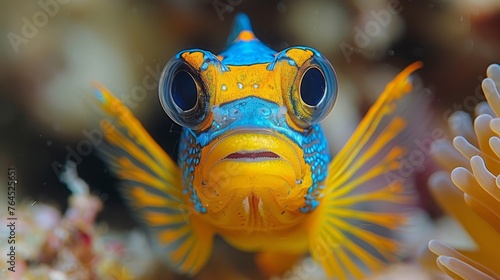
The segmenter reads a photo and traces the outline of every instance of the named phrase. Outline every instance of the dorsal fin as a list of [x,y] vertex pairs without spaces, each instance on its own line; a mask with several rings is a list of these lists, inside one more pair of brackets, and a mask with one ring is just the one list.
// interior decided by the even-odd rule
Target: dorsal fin
[[272,61],[276,52],[265,45],[254,35],[249,17],[243,13],[239,13],[235,16],[232,30],[228,38],[226,48],[223,52],[219,54],[219,58],[227,65],[250,65],[258,63],[268,63]]
[[235,16],[232,28],[227,41],[227,47],[236,42],[241,40],[244,41],[258,40],[254,35],[250,20],[246,14],[242,13],[239,13]]

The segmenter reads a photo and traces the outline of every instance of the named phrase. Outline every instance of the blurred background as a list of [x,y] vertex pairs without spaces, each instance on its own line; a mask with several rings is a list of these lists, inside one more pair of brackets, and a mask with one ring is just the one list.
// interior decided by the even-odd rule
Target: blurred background
[[[15,166],[19,183],[17,194],[18,201],[50,204],[63,211],[68,207],[67,200],[70,192],[58,178],[62,165],[68,159],[76,161],[79,174],[89,185],[91,191],[103,201],[104,207],[97,219],[116,232],[132,230],[136,224],[116,189],[116,181],[86,143],[93,119],[76,95],[91,90],[91,83],[96,80],[106,86],[124,101],[164,149],[175,159],[180,128],[172,123],[163,112],[158,101],[156,82],[165,63],[178,51],[188,48],[203,48],[218,54],[223,49],[235,14],[244,11],[251,18],[255,34],[272,48],[279,50],[291,45],[306,45],[316,48],[328,58],[337,71],[339,82],[339,99],[333,113],[324,125],[334,151],[340,149],[362,116],[391,79],[406,66],[417,60],[424,62],[424,68],[417,73],[433,94],[434,125],[444,127],[450,112],[461,109],[470,112],[483,98],[479,87],[489,63],[500,63],[500,0],[438,0],[432,1],[384,0],[319,1],[179,0],[42,0],[37,1],[1,1],[0,13],[0,171]],[[419,174],[423,223],[432,231],[443,214],[426,192],[426,179],[436,167],[430,162]],[[6,172],[1,171],[0,186],[4,185]]]

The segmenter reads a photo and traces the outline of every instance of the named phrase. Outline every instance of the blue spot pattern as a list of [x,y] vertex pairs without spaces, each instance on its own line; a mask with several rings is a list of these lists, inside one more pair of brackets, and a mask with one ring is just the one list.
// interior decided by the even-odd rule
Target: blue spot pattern
[[97,88],[94,89],[94,93],[95,97],[100,101],[98,102],[104,103],[105,101],[103,94],[102,95],[101,90],[97,89]]
[[199,213],[206,213],[207,209],[202,205],[201,201],[197,195],[196,190],[193,185],[194,177],[194,171],[196,167],[200,162],[201,152],[201,145],[197,142],[195,134],[188,128],[184,128],[181,136],[179,150],[179,154],[178,163],[180,168],[182,172],[183,184],[183,193],[186,195],[190,195],[189,197],[195,208]]
[[304,160],[310,167],[312,175],[312,183],[307,192],[305,199],[305,206],[300,208],[299,211],[303,213],[307,213],[313,211],[319,204],[318,197],[321,191],[324,187],[324,181],[328,174],[328,169],[331,158],[328,148],[327,141],[320,126],[316,124],[310,127],[304,139],[302,147],[304,152]]

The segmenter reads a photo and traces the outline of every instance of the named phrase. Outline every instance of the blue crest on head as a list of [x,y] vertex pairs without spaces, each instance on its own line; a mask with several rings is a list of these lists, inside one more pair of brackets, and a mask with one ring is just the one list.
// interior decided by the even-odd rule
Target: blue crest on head
[[[264,63],[268,63],[274,60],[276,51],[273,50],[264,44],[254,35],[249,17],[245,14],[239,12],[235,17],[231,33],[228,38],[226,49],[219,55],[223,56],[223,63],[227,65],[236,65],[236,66],[257,64]],[[251,36],[240,36],[243,34],[249,35]]]

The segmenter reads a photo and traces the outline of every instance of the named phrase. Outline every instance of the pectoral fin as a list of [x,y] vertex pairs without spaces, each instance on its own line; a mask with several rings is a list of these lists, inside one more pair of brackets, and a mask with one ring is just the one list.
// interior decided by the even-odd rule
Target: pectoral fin
[[159,250],[166,258],[169,265],[178,272],[192,274],[197,273],[207,261],[211,253],[213,234],[212,230],[197,219],[196,214],[191,213],[185,198],[182,193],[181,174],[178,167],[168,155],[152,138],[140,123],[124,105],[105,88],[100,85],[96,85],[94,103],[103,117],[99,123],[106,142],[97,147],[103,158],[116,176],[122,180],[121,191],[137,216],[148,228],[157,242]]
[[421,67],[421,63],[414,63],[408,67],[392,81],[366,115],[348,142],[330,164],[328,176],[320,205],[314,212],[311,220],[310,251],[314,259],[322,265],[329,276],[335,276],[339,279],[360,279],[368,272],[381,268],[386,262],[395,260],[399,245],[391,233],[405,222],[405,214],[400,210],[414,200],[402,185],[412,180],[402,180],[399,176],[389,176],[401,166],[401,160],[408,151],[408,146],[404,139],[407,135],[408,119],[397,114],[402,100],[413,88],[408,78],[412,72]]

